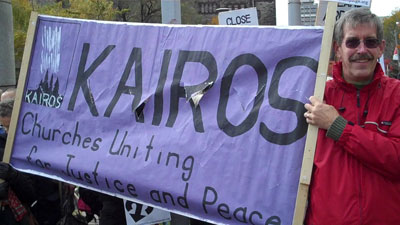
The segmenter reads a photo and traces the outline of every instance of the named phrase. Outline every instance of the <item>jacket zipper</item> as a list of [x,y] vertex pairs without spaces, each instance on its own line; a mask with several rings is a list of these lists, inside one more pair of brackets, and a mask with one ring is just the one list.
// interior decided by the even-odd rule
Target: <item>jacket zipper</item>
[[[362,170],[360,166],[359,169],[359,173],[360,177],[359,182],[359,205],[360,221],[360,225],[364,224],[363,223],[362,214],[362,193],[361,180],[361,176]],[[360,100],[360,89],[357,89],[357,109],[358,107],[357,114],[357,124],[360,125],[361,125],[360,116],[360,105],[361,107]]]
[[357,124],[360,125],[361,125],[360,122],[360,115],[359,117],[360,111],[360,104],[361,106],[360,101],[360,89],[357,89],[357,109],[358,107],[357,114]]

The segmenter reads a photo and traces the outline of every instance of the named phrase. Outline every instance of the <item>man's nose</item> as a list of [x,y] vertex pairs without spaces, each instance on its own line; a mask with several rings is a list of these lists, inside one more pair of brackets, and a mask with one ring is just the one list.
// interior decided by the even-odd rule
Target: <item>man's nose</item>
[[367,52],[367,48],[368,49],[365,44],[364,41],[361,41],[361,42],[357,48],[357,52],[360,53],[362,53]]

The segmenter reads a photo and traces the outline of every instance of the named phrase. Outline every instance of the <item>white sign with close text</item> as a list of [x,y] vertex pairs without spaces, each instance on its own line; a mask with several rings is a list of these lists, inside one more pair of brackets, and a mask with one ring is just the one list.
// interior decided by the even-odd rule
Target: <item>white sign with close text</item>
[[254,7],[255,8],[250,8],[235,10],[224,12],[219,13],[218,16],[218,20],[220,25],[258,25],[258,17],[256,8]]

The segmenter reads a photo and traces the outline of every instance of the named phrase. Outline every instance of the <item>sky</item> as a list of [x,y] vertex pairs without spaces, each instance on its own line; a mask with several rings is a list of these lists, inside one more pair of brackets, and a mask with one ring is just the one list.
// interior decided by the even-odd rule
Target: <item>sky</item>
[[[378,16],[390,16],[392,11],[396,8],[400,10],[400,0],[371,0],[371,11],[377,15]],[[288,24],[288,0],[276,0],[277,24],[279,26],[287,26]],[[315,3],[320,2],[318,1],[314,1]]]

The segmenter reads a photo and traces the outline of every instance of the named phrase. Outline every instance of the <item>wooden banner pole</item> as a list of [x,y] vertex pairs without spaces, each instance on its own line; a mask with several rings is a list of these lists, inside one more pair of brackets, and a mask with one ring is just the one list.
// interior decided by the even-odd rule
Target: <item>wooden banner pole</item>
[[[312,173],[315,150],[318,132],[318,127],[309,124],[308,128],[306,141],[303,158],[302,166],[300,176],[297,196],[293,221],[292,225],[301,225],[303,224],[306,211],[309,188]],[[318,99],[323,100],[329,62],[332,47],[333,33],[336,15],[337,6],[337,2],[329,2],[328,5],[323,36],[319,61],[316,80],[314,94]]]
[[38,12],[32,12],[30,18],[26,41],[25,44],[23,57],[21,67],[15,99],[13,109],[10,125],[8,132],[8,138],[7,136],[6,146],[3,158],[3,162],[9,163],[11,157],[12,149],[14,142],[16,130],[17,125],[22,101],[23,97],[28,70],[30,63],[31,53],[33,45],[36,27],[38,16]]

